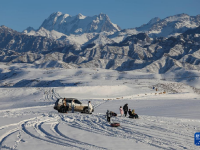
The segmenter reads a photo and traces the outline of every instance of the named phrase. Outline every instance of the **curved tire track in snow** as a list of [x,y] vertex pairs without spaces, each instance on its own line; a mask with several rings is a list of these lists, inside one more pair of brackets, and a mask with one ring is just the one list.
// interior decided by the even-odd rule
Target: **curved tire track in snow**
[[[6,131],[0,138],[0,148],[4,147],[7,140],[10,137],[16,136],[15,132],[22,132],[27,135],[29,135],[33,139],[35,139],[60,146],[78,149],[105,149],[107,148],[97,146],[89,143],[80,141],[76,139],[70,138],[67,134],[62,132],[59,127],[60,125],[65,126],[69,126],[76,129],[82,130],[86,132],[91,132],[95,134],[123,139],[127,139],[153,146],[157,148],[170,150],[177,149],[187,149],[189,150],[196,149],[193,142],[193,136],[191,133],[195,131],[195,126],[189,125],[179,120],[176,121],[165,118],[164,119],[157,117],[143,116],[139,119],[131,119],[122,117],[118,117],[112,118],[113,122],[120,122],[121,127],[115,128],[110,127],[106,120],[105,115],[101,114],[91,114],[93,115],[77,113],[73,114],[60,114],[54,113],[48,112],[50,113],[42,113],[38,116],[27,120],[24,120],[16,124],[11,124],[4,126],[0,127],[1,131],[5,130]],[[19,142],[15,141],[16,145],[9,145],[10,148],[14,147],[17,148]],[[181,130],[186,129],[183,131]]]
[[[54,144],[59,145],[66,147],[72,147],[70,148],[74,147],[72,148],[82,149],[82,148],[75,145],[72,145],[72,144],[65,141],[65,139],[60,139],[57,137],[55,137],[48,133],[44,131],[41,127],[41,125],[39,125],[36,123],[35,122],[35,127],[31,126],[30,128],[29,124],[28,126],[29,122],[25,122],[25,123],[21,125],[21,128],[23,132],[27,134],[33,138],[43,141]],[[44,123],[45,122],[40,122],[40,124]]]
[[[6,139],[14,134],[14,133],[19,132],[21,131],[19,130],[21,130],[19,126],[20,126],[23,124],[25,124],[23,123],[31,120],[36,118],[32,118],[30,119],[25,120],[18,122],[20,123],[6,125],[1,127],[0,128],[1,129],[5,129],[9,128],[11,126],[18,126],[18,127],[15,128],[10,130],[8,129],[8,131],[0,137],[0,150],[3,146],[4,148],[3,144],[6,140]],[[17,143],[19,142],[15,141],[15,143]],[[16,145],[16,144],[13,146],[15,147]],[[11,147],[13,147],[12,145]]]
[[[176,125],[176,131],[168,129],[167,130],[166,123],[167,122],[163,122],[160,126],[156,123],[152,122],[151,123],[150,125],[148,121],[143,124],[145,122],[140,123],[140,119],[134,120],[136,119],[123,118],[119,118],[119,116],[116,120],[121,123],[122,127],[114,128],[110,127],[103,117],[105,116],[98,116],[92,115],[94,116],[88,117],[91,119],[86,118],[81,120],[79,115],[74,117],[77,117],[74,122],[65,122],[70,126],[79,129],[94,133],[103,135],[108,136],[121,138],[130,139],[137,141],[154,146],[158,148],[165,149],[191,149],[195,147],[193,143],[193,142],[189,143],[191,144],[186,144],[188,141],[193,141],[193,137],[186,134],[181,133],[181,127],[179,130],[179,125]],[[174,135],[173,137],[170,135]]]
[[[172,147],[177,147],[177,149],[181,149],[183,144],[188,141],[191,141],[192,137],[190,140],[186,135],[183,136],[173,132],[174,131],[167,130],[164,128],[156,127],[158,126],[152,127],[152,123],[151,125],[144,125],[137,123],[131,122],[133,123],[128,124],[124,122],[123,122],[122,126],[124,127],[120,128],[116,128],[120,130],[119,133],[121,132],[122,133],[125,135],[130,135],[125,138],[129,138],[137,140],[144,143],[147,143],[153,146],[164,149],[175,149]],[[184,147],[189,150],[189,146],[188,148]],[[171,135],[174,135],[172,138]],[[185,138],[184,140],[182,139]]]
[[54,128],[54,132],[55,132],[59,135],[64,138],[71,143],[72,141],[72,143],[81,145],[85,147],[85,148],[100,149],[104,149],[106,148],[96,146],[94,145],[79,141],[68,137],[61,132],[58,127],[59,125],[60,124],[56,124]]
[[[80,149],[104,149],[106,148],[96,146],[94,145],[79,141],[75,139],[70,138],[66,135],[65,135],[58,129],[59,123],[54,124],[56,123],[54,122],[58,120],[56,119],[52,119],[47,116],[43,116],[43,117],[35,119],[34,121],[30,121],[30,122],[27,121],[21,125],[21,130],[33,138],[40,140],[58,145],[62,145],[62,146]],[[45,127],[42,126],[46,125],[45,126]],[[53,129],[52,127],[53,125]],[[50,132],[51,131],[53,132]]]
[[3,146],[3,144],[6,139],[10,136],[13,136],[11,135],[15,133],[20,130],[17,128],[13,128],[15,129],[10,130],[4,134],[0,137],[0,150]]

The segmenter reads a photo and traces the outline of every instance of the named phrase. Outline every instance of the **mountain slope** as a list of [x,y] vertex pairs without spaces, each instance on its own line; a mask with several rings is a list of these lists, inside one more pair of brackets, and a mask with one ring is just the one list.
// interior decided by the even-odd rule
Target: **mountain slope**
[[200,15],[194,16],[190,16],[186,14],[177,14],[179,15],[170,16],[164,19],[158,19],[152,23],[152,21],[138,28],[136,28],[138,32],[139,31],[147,31],[149,35],[160,37],[160,36],[165,37],[167,37],[173,35],[180,34],[184,32],[189,29],[195,28],[199,26],[200,26]]
[[[1,39],[0,45],[2,49],[0,54],[1,62],[16,63],[31,63],[40,68],[49,68],[53,67],[60,68],[98,68],[113,69],[121,71],[140,69],[146,72],[164,73],[173,68],[183,68],[191,70],[191,69],[200,70],[200,55],[200,37],[196,36],[196,34],[186,32],[183,34],[176,37],[164,38],[150,38],[146,33],[140,33],[136,35],[129,36],[122,41],[123,42],[116,43],[110,39],[104,34],[100,33],[95,36],[84,45],[80,47],[75,44],[67,44],[60,40],[56,41],[45,37],[35,36],[28,36],[5,27],[1,27]],[[35,47],[35,45],[43,45],[40,47]]]
[[[92,17],[87,17],[80,14],[76,17],[72,17],[68,15],[58,12],[51,15],[42,25],[38,31],[30,27],[22,33],[15,31],[4,26],[0,26],[0,61],[9,63],[30,63],[40,68],[49,68],[53,67],[58,68],[98,68],[113,69],[121,71],[124,71],[140,69],[141,71],[158,73],[162,74],[174,69],[174,70],[182,68],[189,70],[200,70],[200,27],[195,28],[200,23],[199,15],[192,17],[185,14],[171,16],[164,19],[157,18],[153,18],[149,23],[138,28],[122,30],[117,32],[112,33],[110,29],[116,26],[109,22],[113,26],[104,26],[105,21],[109,21],[107,15],[102,14]],[[83,33],[73,31],[74,34],[68,35],[60,32],[69,31],[74,24],[81,25]],[[89,20],[95,23],[94,18],[99,19],[96,24],[99,28],[89,30],[87,30]],[[178,36],[164,37],[158,37],[156,36],[164,35],[165,31],[169,31],[167,35],[172,34],[171,29]],[[192,28],[186,31],[184,31],[188,28]],[[71,22],[71,26],[67,24]],[[75,20],[74,23],[70,21]],[[168,28],[170,30],[164,30]],[[56,31],[56,29],[61,31]]]
[[5,49],[12,50],[16,52],[26,52],[31,51],[35,52],[40,51],[40,53],[43,49],[43,51],[47,51],[54,48],[57,48],[66,46],[67,44],[61,41],[57,41],[50,39],[46,37],[36,36],[29,36],[11,29],[5,26],[0,26],[0,49]]
[[156,17],[150,20],[148,23],[136,28],[122,30],[117,32],[113,35],[110,37],[114,40],[117,39],[121,41],[128,36],[135,34],[142,33],[140,32],[145,33],[154,38],[157,37],[166,37],[175,36],[179,35],[183,33],[189,29],[194,29],[200,26],[200,15],[194,16],[190,16],[186,14],[177,14],[179,15],[170,16],[163,19]]

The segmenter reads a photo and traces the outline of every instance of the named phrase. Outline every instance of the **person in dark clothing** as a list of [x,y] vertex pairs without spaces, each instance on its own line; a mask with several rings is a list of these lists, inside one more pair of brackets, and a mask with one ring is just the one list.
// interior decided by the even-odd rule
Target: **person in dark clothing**
[[107,119],[107,120],[110,124],[111,113],[108,109],[106,113]]
[[128,109],[128,104],[126,103],[123,107],[124,113],[126,118],[127,115]]
[[67,112],[69,108],[69,106],[66,101],[66,98],[64,98],[63,101],[63,106],[62,111],[63,113],[67,113]]
[[129,116],[130,117],[134,115],[132,113],[131,110],[130,108],[128,112]]
[[136,114],[134,115],[135,119],[138,119],[140,117]]
[[129,114],[129,118],[133,118],[138,119],[139,118],[137,114],[135,113],[134,108],[131,112],[130,108],[128,112]]
[[111,111],[110,110],[111,118],[113,116],[117,116],[117,114],[115,112]]

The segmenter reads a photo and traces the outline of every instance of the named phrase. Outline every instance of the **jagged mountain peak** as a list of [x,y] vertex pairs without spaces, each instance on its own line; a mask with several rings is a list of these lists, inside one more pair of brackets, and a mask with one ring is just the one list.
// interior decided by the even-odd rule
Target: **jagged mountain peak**
[[200,26],[200,17],[199,15],[195,16],[189,16],[188,14],[182,13],[183,14],[179,14],[167,17],[163,19],[161,19],[157,18],[157,17],[150,20],[149,23],[143,25],[139,27],[135,28],[138,32],[145,32],[149,34],[151,38],[152,37],[164,37],[177,36],[185,32],[186,30],[195,28],[199,26]]
[[4,25],[1,25],[0,28],[3,29],[10,29],[10,28]]
[[189,15],[185,13],[181,13],[181,14],[174,15],[174,16],[181,17],[191,17]]
[[32,31],[36,31],[34,28],[29,26],[29,27],[24,30],[23,29],[23,33],[28,33]]
[[59,16],[63,15],[63,13],[59,11],[53,13],[48,17],[52,17]]
[[151,19],[147,24],[151,25],[160,21],[161,19],[158,17],[154,17],[156,18]]
[[0,26],[1,28],[6,27],[5,25],[2,25]]
[[81,13],[75,16],[71,16],[68,14],[64,14],[60,12],[56,12],[52,14],[46,19],[45,20],[40,27],[41,28],[42,27],[50,31],[53,30],[66,34],[66,35],[75,34],[89,33],[94,32],[99,33],[104,31],[109,32],[115,32],[120,30],[119,26],[111,22],[109,18],[106,14],[101,13],[98,15],[93,16],[91,17],[82,15]]
[[183,14],[179,14],[167,17],[163,20],[165,20],[169,22],[178,21],[180,21],[184,19],[190,19],[191,16],[187,15],[189,14],[181,13]]
[[78,20],[79,19],[85,19],[87,17],[85,16],[80,13],[77,15]]
[[99,15],[96,16],[104,17],[108,17],[109,19],[108,15],[101,12]]
[[6,32],[4,31],[11,33],[15,33],[19,34],[20,33],[4,25],[1,25],[0,28],[0,32]]

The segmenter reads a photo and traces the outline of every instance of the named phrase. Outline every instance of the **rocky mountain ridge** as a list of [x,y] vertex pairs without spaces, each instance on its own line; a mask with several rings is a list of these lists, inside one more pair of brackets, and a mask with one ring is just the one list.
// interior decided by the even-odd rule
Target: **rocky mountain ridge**
[[143,33],[149,34],[147,35],[152,38],[160,37],[164,37],[177,36],[181,34],[190,29],[192,29],[196,28],[200,26],[200,15],[192,16],[190,16],[186,14],[177,14],[179,15],[170,16],[163,19],[156,17],[152,19],[146,24],[143,25],[139,27],[129,29],[125,29],[117,32],[111,36],[112,40],[117,41],[121,41],[128,36],[130,36],[134,34]]
[[[91,17],[83,16],[81,13],[75,16],[71,16],[67,14],[62,14],[61,12],[57,12],[52,14],[44,21],[40,27],[36,30],[30,27],[23,31],[26,35],[43,36],[57,40],[62,40],[71,44],[83,45],[91,41],[90,40],[94,41],[93,38],[96,39],[99,37],[102,37],[102,33],[105,37],[103,40],[104,42],[97,42],[101,44],[108,44],[112,41],[119,43],[123,41],[126,37],[140,33],[146,33],[149,37],[153,38],[158,37],[164,37],[177,36],[183,33],[189,29],[193,29],[200,26],[200,15],[194,16],[190,16],[186,14],[180,14],[172,16],[167,17],[163,19],[156,17],[150,20],[148,23],[136,28],[128,29],[121,30],[118,25],[112,23],[107,14],[101,14]],[[105,43],[106,39],[111,39],[106,43]],[[101,41],[101,39],[97,40]],[[101,36],[98,35],[101,34]]]
[[[138,69],[141,71],[159,73],[165,73],[171,70],[177,69],[200,70],[200,27],[196,27],[200,24],[200,17],[199,15],[192,17],[186,14],[182,14],[168,17],[164,19],[156,18],[151,19],[148,23],[137,28],[131,29],[121,30],[109,20],[108,15],[102,14],[91,17],[87,17],[80,14],[74,17],[58,12],[51,15],[46,19],[38,30],[36,30],[30,27],[22,33],[16,31],[4,26],[0,26],[0,61],[8,64],[13,63],[28,63],[39,68],[50,68],[54,67],[63,68],[77,68],[81,67],[86,68],[98,68],[113,69],[121,71],[135,70]],[[84,26],[75,26],[84,29],[81,33],[77,32],[74,34],[67,35],[69,31],[75,32],[74,24],[78,25],[85,24],[82,22],[89,22],[88,20],[95,22],[97,28],[93,28],[95,24],[89,23],[92,27],[90,31],[86,28],[83,28],[89,25]],[[171,34],[176,34],[176,36],[167,37]],[[73,25],[69,27],[67,23],[72,23]],[[168,36],[160,36],[165,34],[166,32]],[[99,21],[93,21],[98,18]]]
[[[108,16],[108,15],[101,13],[101,14],[90,17],[91,16],[85,16],[79,13],[79,14],[75,16],[71,16],[68,14],[64,14],[60,12],[56,12],[52,14],[46,19],[45,19],[41,26],[40,26],[38,30],[39,30],[42,28],[43,28],[50,31],[54,30],[58,32],[62,33],[66,35],[75,34],[92,33],[97,32],[95,33],[106,32],[114,32],[119,31],[121,30],[119,26],[111,22]],[[30,32],[30,27],[23,31],[27,33]],[[31,30],[34,31],[34,30],[35,29]]]
[[[53,40],[45,37],[37,36],[29,36],[18,32],[1,25],[0,30],[0,48],[1,46],[0,57],[1,62],[10,63],[30,63],[39,68],[50,68],[54,67],[67,68],[77,68],[81,67],[88,68],[100,68],[113,69],[123,71],[139,69],[146,72],[165,73],[172,69],[182,69],[180,68],[199,70],[200,68],[200,34],[196,33],[200,27],[186,31],[185,33],[175,37],[166,38],[162,37],[156,38],[151,38],[145,33],[140,33],[135,35],[129,36],[119,43],[112,41],[109,43],[103,44],[89,43],[80,47],[58,40]],[[105,35],[103,35],[95,40],[100,38],[104,39]]]

